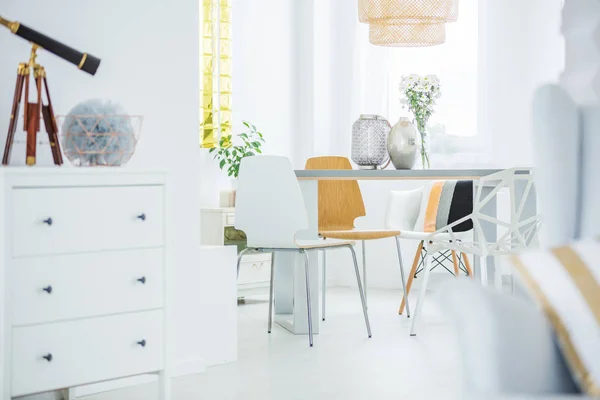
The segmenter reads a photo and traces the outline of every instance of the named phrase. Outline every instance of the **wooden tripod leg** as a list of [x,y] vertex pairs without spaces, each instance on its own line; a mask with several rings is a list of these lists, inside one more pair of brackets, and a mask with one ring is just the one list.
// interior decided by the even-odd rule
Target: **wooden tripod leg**
[[464,263],[467,270],[467,272],[470,278],[474,278],[474,276],[470,263],[469,259],[466,253],[462,252],[464,253],[461,253],[464,260]]
[[452,259],[454,268],[455,277],[459,277],[460,273],[459,265],[458,260],[456,253],[457,252],[453,250],[451,251],[452,255]]
[[35,76],[35,80],[37,91],[37,103],[28,103],[27,116],[26,114],[27,122],[27,132],[26,155],[26,165],[32,166],[36,164],[37,134],[39,130],[41,110],[42,82],[42,79],[39,75]]
[[47,101],[47,105],[42,105],[42,113],[52,152],[54,163],[56,165],[62,165],[63,161],[58,136],[58,127],[54,113],[49,90],[45,73],[44,72],[43,80]]
[[25,78],[24,102],[24,113],[23,130],[26,131],[28,130],[28,124],[29,118],[28,120],[29,110],[29,90],[30,82],[29,67],[27,67]]
[[406,291],[403,295],[402,301],[398,312],[401,316],[403,313],[406,301],[406,298],[409,294],[419,262],[419,259],[423,249],[423,241],[421,241],[418,247],[414,258],[412,267],[410,271],[408,280],[406,286]]
[[20,64],[18,72],[10,119],[2,163],[4,165],[8,165],[10,161],[12,146],[18,122],[20,106],[24,87],[25,79],[23,72],[24,67]]

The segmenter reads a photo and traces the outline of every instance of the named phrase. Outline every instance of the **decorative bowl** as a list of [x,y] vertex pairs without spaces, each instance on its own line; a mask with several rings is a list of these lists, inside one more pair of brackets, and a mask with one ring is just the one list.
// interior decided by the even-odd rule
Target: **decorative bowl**
[[85,167],[92,166],[123,166],[129,161],[133,154],[140,136],[143,118],[139,116],[118,114],[68,114],[70,115],[57,117],[61,126],[60,139],[63,153],[72,165]]

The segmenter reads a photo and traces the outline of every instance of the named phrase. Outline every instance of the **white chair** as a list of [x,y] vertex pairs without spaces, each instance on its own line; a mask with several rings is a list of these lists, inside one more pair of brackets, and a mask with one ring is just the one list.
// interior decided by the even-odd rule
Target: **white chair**
[[[386,217],[386,228],[400,230],[399,239],[414,240],[419,241],[407,282],[398,313],[402,314],[408,302],[408,297],[414,280],[419,272],[424,271],[424,263],[431,258],[434,264],[431,270],[441,266],[458,277],[462,269],[468,276],[473,276],[470,263],[467,255],[463,253],[456,254],[456,251],[439,246],[434,248],[430,246],[426,239],[433,233],[425,231],[425,218],[429,204],[430,191],[436,182],[432,184],[415,190],[395,191],[390,192]],[[460,240],[470,237],[471,229],[455,233],[455,240]],[[444,261],[452,261],[454,269],[453,273],[444,265]],[[470,214],[472,208],[467,208],[465,215]],[[450,237],[447,233],[444,240],[449,241]]]
[[[498,256],[520,253],[535,243],[541,220],[540,214],[529,215],[525,212],[526,204],[532,195],[533,180],[530,172],[514,168],[501,171],[482,178],[478,181],[472,213],[461,218],[443,227],[428,235],[425,240],[430,250],[438,251],[443,249],[472,254],[480,258],[482,284],[487,285],[487,269],[486,260],[488,256],[494,257],[498,262]],[[509,221],[504,221],[496,217],[485,214],[484,209],[503,188],[508,188],[510,199],[510,214]],[[426,293],[430,270],[429,266],[429,258],[426,254],[424,261],[424,278],[415,310],[411,328],[411,336],[415,336],[418,322]],[[456,228],[467,221],[471,221],[476,235],[473,240],[467,241],[456,232]],[[483,223],[488,223],[506,230],[499,238],[493,240],[487,238],[482,227]],[[500,291],[502,286],[500,265],[496,262],[496,286]],[[524,192],[517,196],[516,189],[516,182],[525,183]],[[494,189],[484,197],[482,189],[485,185],[493,185]]]
[[371,330],[353,242],[332,240],[296,240],[296,233],[308,229],[308,218],[301,189],[288,158],[275,156],[255,156],[244,158],[241,163],[236,196],[236,228],[244,231],[247,237],[247,248],[239,254],[237,267],[239,272],[240,260],[247,251],[273,253],[271,274],[269,308],[268,330],[270,334],[272,327],[274,292],[274,260],[277,252],[297,252],[304,255],[309,338],[309,345],[313,346],[311,298],[309,279],[309,260],[307,252],[319,250],[345,247],[349,249],[352,255],[368,336],[371,337]]

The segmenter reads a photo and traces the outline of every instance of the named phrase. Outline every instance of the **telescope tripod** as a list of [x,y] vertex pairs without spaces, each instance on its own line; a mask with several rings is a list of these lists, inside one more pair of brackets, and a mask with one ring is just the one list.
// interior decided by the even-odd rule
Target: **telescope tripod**
[[[58,138],[58,128],[53,109],[47,82],[45,68],[36,63],[38,45],[33,45],[29,62],[19,64],[13,103],[2,163],[4,165],[9,165],[12,147],[17,126],[19,113],[22,97],[24,97],[24,118],[23,129],[27,132],[26,149],[26,164],[31,166],[36,164],[37,134],[40,130],[40,121],[43,117],[45,127],[50,143],[54,164],[61,165],[63,161]],[[30,73],[33,72],[37,95],[37,102],[33,103],[29,102]],[[46,106],[42,102],[42,85],[44,88],[47,102]]]

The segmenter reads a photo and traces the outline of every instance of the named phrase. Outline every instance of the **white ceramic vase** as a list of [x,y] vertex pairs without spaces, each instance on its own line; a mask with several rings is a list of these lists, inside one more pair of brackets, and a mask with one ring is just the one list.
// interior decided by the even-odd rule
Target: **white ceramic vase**
[[416,163],[419,148],[418,143],[418,136],[419,134],[415,126],[411,123],[409,119],[405,117],[401,117],[397,123],[393,127],[388,137],[387,146],[391,161],[396,169],[412,169]]

